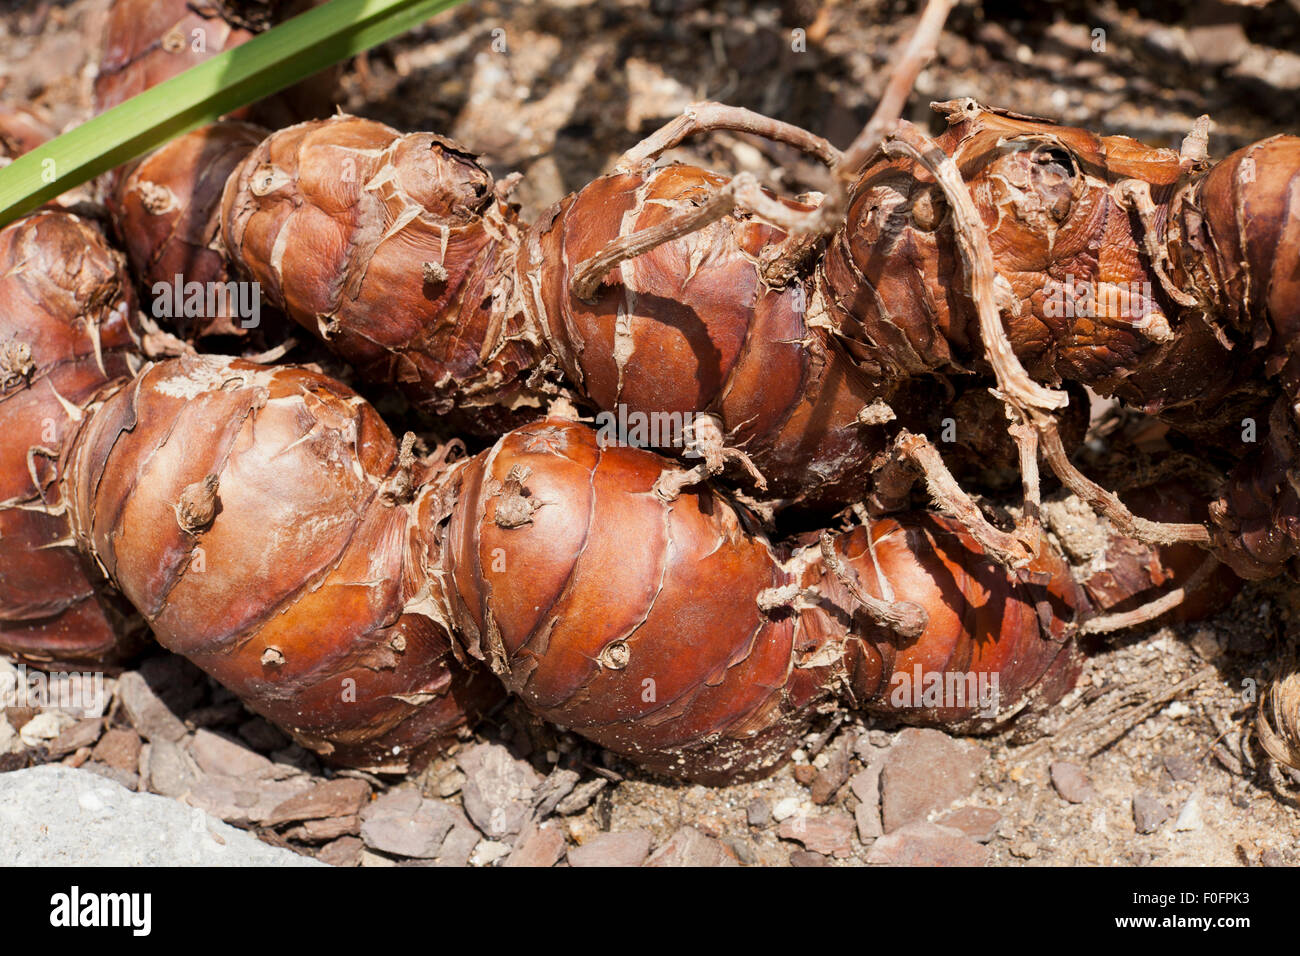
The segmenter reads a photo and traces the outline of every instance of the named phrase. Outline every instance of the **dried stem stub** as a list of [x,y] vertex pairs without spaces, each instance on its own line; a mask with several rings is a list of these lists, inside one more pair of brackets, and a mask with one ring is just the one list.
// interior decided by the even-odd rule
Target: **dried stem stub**
[[917,638],[923,634],[928,623],[928,615],[924,609],[913,602],[884,600],[872,596],[864,590],[854,574],[846,568],[835,551],[833,537],[828,533],[823,533],[820,539],[821,552],[825,565],[876,622],[907,638]]

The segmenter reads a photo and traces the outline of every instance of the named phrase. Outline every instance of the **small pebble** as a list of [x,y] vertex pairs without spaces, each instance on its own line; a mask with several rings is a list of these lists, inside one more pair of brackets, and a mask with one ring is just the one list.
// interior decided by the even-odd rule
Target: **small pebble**
[[778,801],[772,809],[772,817],[776,822],[781,822],[793,816],[800,811],[803,804],[799,798],[795,797],[787,797]]
[[502,842],[487,840],[481,840],[475,848],[470,858],[470,864],[477,867],[489,866],[496,861],[509,855],[511,851],[511,845]]
[[1014,856],[1023,859],[1032,859],[1038,856],[1039,849],[1038,845],[1031,841],[1020,841],[1011,845],[1009,852]]
[[1050,766],[1050,775],[1054,787],[1062,798],[1073,804],[1084,803],[1097,795],[1091,780],[1083,768],[1074,763],[1066,761],[1055,761]]
[[1188,832],[1201,829],[1203,822],[1199,799],[1199,795],[1194,793],[1186,802],[1178,815],[1174,827],[1175,831],[1182,832]]
[[1155,797],[1146,793],[1138,793],[1133,798],[1133,818],[1138,833],[1147,834],[1154,832],[1170,815],[1167,807]]

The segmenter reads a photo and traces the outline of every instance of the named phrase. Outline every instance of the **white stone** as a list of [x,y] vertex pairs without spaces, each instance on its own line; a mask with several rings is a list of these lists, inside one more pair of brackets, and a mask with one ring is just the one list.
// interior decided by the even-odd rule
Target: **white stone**
[[169,798],[129,791],[118,783],[85,770],[53,764],[0,774],[0,866],[49,866],[72,867],[103,866],[320,866],[317,862],[284,849],[270,846],[244,832]]

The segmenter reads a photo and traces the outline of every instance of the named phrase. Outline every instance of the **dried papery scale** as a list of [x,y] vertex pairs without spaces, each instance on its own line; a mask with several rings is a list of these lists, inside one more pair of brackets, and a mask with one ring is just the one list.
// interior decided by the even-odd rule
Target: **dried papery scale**
[[139,628],[108,592],[96,586],[103,578],[94,564],[74,548],[56,461],[63,443],[84,418],[86,408],[111,383],[126,375],[136,346],[131,325],[134,299],[124,265],[94,226],[64,213],[40,213],[0,230],[0,415],[5,439],[0,449],[0,649],[34,665],[116,665],[140,646]]
[[1300,672],[1297,668],[1296,661],[1292,658],[1286,671],[1272,682],[1261,698],[1256,723],[1256,736],[1262,748],[1275,761],[1296,770],[1300,770]]
[[[669,502],[652,492],[663,470],[679,467],[645,450],[602,446],[595,432],[580,424],[552,419],[514,430],[458,473],[458,501],[444,532],[454,619],[470,653],[486,661],[532,711],[652,769],[710,783],[763,775],[785,758],[818,711],[828,709],[838,695],[910,721],[983,729],[1023,707],[1031,696],[1053,702],[1072,685],[1079,662],[1073,639],[1079,596],[1064,562],[1050,548],[1018,578],[1008,578],[953,521],[922,513],[827,537],[843,560],[830,572],[816,540],[791,552],[771,545],[746,513],[704,486],[691,486]],[[1000,695],[988,719],[977,715],[986,705],[940,708],[891,705],[888,691],[897,674],[915,669],[995,673]],[[880,616],[899,611],[909,637],[879,625]],[[854,594],[858,587],[877,600],[869,614]],[[844,573],[857,577],[854,589],[841,582]]]

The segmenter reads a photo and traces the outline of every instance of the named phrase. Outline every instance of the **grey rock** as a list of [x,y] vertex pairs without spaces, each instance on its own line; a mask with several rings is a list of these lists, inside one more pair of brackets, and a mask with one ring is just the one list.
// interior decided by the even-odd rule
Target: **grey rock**
[[879,788],[880,770],[879,766],[866,768],[855,775],[849,780],[850,788],[859,801],[878,806],[880,799]]
[[1170,815],[1169,809],[1157,798],[1142,791],[1133,797],[1132,806],[1134,822],[1138,833],[1147,834],[1154,832]]
[[511,852],[510,845],[497,841],[481,840],[476,845],[470,857],[469,864],[478,867],[487,867],[507,857]]
[[117,691],[121,702],[132,724],[141,735],[152,742],[156,740],[179,741],[186,736],[187,731],[183,722],[168,707],[140,673],[131,671],[122,674],[118,681]]
[[580,774],[570,769],[555,768],[545,779],[537,789],[535,795],[537,816],[542,819],[553,813],[561,802],[574,790],[580,779]]
[[178,798],[189,792],[198,780],[197,769],[188,755],[179,744],[168,740],[159,739],[150,743],[147,761],[147,777],[149,789],[156,794]]
[[683,826],[649,858],[645,865],[655,867],[735,867],[740,865],[724,845],[690,826]]
[[722,842],[736,857],[744,865],[749,866],[758,865],[759,859],[753,843],[744,837],[732,835],[722,837]]
[[885,759],[881,770],[882,816],[885,832],[889,833],[909,823],[925,820],[931,812],[944,809],[973,791],[988,754],[979,746],[951,738],[937,730],[909,728],[901,732]]
[[532,817],[534,792],[542,782],[541,776],[525,761],[517,759],[503,746],[485,743],[465,749],[456,760],[467,777],[461,794],[464,811],[478,828],[492,839],[518,834]]
[[342,867],[355,867],[360,866],[364,847],[363,841],[354,836],[344,836],[320,848],[316,854],[316,860],[330,865]]
[[57,709],[38,713],[22,725],[19,731],[19,737],[26,746],[31,747],[42,745],[59,737],[63,731],[75,725],[77,719]]
[[849,781],[850,788],[859,801],[854,813],[859,840],[864,843],[868,843],[883,834],[884,830],[881,816],[879,786],[880,778],[880,765],[876,764],[856,774]]
[[440,867],[462,867],[467,865],[472,854],[481,839],[481,835],[458,809],[453,809],[453,816],[457,820],[450,833],[446,836],[433,865]]
[[436,791],[439,796],[444,798],[452,796],[461,791],[466,779],[465,775],[458,770],[453,770],[436,780]]
[[149,794],[137,794],[92,773],[56,765],[46,765],[0,775],[0,866],[306,866],[319,864],[284,849],[268,846],[247,833],[230,827],[174,800]]
[[598,834],[583,844],[568,849],[568,861],[572,867],[636,867],[642,865],[649,855],[652,839],[650,833],[642,830]]
[[1040,851],[1036,842],[1025,840],[1015,842],[1010,845],[1009,851],[1012,856],[1023,859],[1035,859]]
[[883,834],[883,827],[880,814],[879,807],[864,803],[859,803],[854,811],[855,823],[859,840],[866,845]]
[[286,838],[307,843],[322,843],[346,836],[357,836],[360,832],[360,819],[358,815],[325,818],[323,819],[307,820],[300,825],[289,829],[284,834]]
[[772,819],[779,823],[801,812],[806,812],[806,804],[797,797],[788,797],[778,800],[771,810]]
[[275,765],[268,758],[256,753],[240,742],[206,729],[198,729],[190,743],[190,750],[200,769],[207,774],[224,776],[269,779],[276,775]]
[[1200,767],[1198,762],[1187,754],[1179,753],[1169,753],[1163,756],[1163,764],[1172,779],[1179,782],[1194,782],[1200,774]]
[[272,826],[284,823],[354,816],[358,814],[367,803],[370,793],[370,786],[365,780],[353,778],[339,778],[314,785],[300,794],[295,794],[274,809],[264,823]]
[[218,774],[209,774],[201,777],[184,797],[186,803],[238,826],[265,825],[276,809],[292,797],[310,788],[310,779],[304,776],[281,780],[261,779],[254,776],[241,777]]
[[1175,822],[1175,832],[1188,832],[1198,830],[1203,826],[1203,816],[1200,803],[1200,793],[1193,793],[1183,806]]
[[140,737],[133,730],[122,728],[113,728],[106,732],[92,751],[92,759],[121,770],[138,771],[142,744]]
[[781,823],[777,834],[783,839],[792,840],[801,844],[807,849],[827,856],[848,857],[852,849],[851,840],[855,827],[855,820],[845,812],[837,810],[817,816],[796,815]]
[[986,866],[992,853],[989,848],[972,840],[959,830],[922,821],[907,824],[875,841],[867,853],[867,862],[876,865],[937,866]]
[[854,755],[865,764],[869,764],[874,760],[877,755],[877,751],[871,741],[870,732],[858,735],[854,742]]
[[1054,787],[1062,798],[1073,804],[1081,804],[1096,796],[1096,792],[1091,780],[1083,768],[1077,764],[1066,761],[1055,761],[1050,766],[1050,775]]
[[792,852],[789,857],[789,861],[792,867],[804,868],[817,867],[830,867],[830,862],[826,856],[809,850],[798,850]]
[[1002,814],[992,808],[978,807],[964,807],[946,813],[936,821],[939,825],[958,830],[979,843],[987,843],[993,839],[1002,820]]
[[849,777],[849,753],[846,740],[842,738],[827,751],[827,761],[813,779],[810,788],[812,803],[824,806],[832,800]]
[[599,777],[576,785],[572,792],[558,803],[554,811],[560,815],[570,815],[578,813],[586,809],[599,792],[605,788],[608,782],[606,779]]
[[[368,847],[389,854],[424,859],[434,859],[438,857],[448,834],[458,824],[457,815],[443,802],[423,798],[416,789],[403,788],[391,791],[368,804],[361,812],[361,838]],[[476,835],[464,855],[466,860],[479,840]]]
[[530,825],[520,835],[511,854],[501,865],[505,867],[535,867],[548,868],[558,863],[565,855],[566,839],[560,826],[550,823],[537,826]]
[[123,769],[94,761],[89,761],[82,765],[81,769],[113,781],[130,791],[139,791],[139,776],[137,772]]
[[1276,847],[1269,847],[1262,851],[1260,858],[1260,865],[1264,867],[1280,867],[1292,865],[1289,857]]
[[[88,718],[79,721],[61,732],[47,747],[49,755],[55,759],[74,752],[80,748],[93,746],[102,732],[104,720],[98,718]],[[0,739],[0,751],[3,751],[3,739]],[[0,721],[6,725],[8,722]]]
[[746,810],[748,824],[753,827],[764,827],[772,820],[771,806],[763,798],[755,796],[748,804]]

